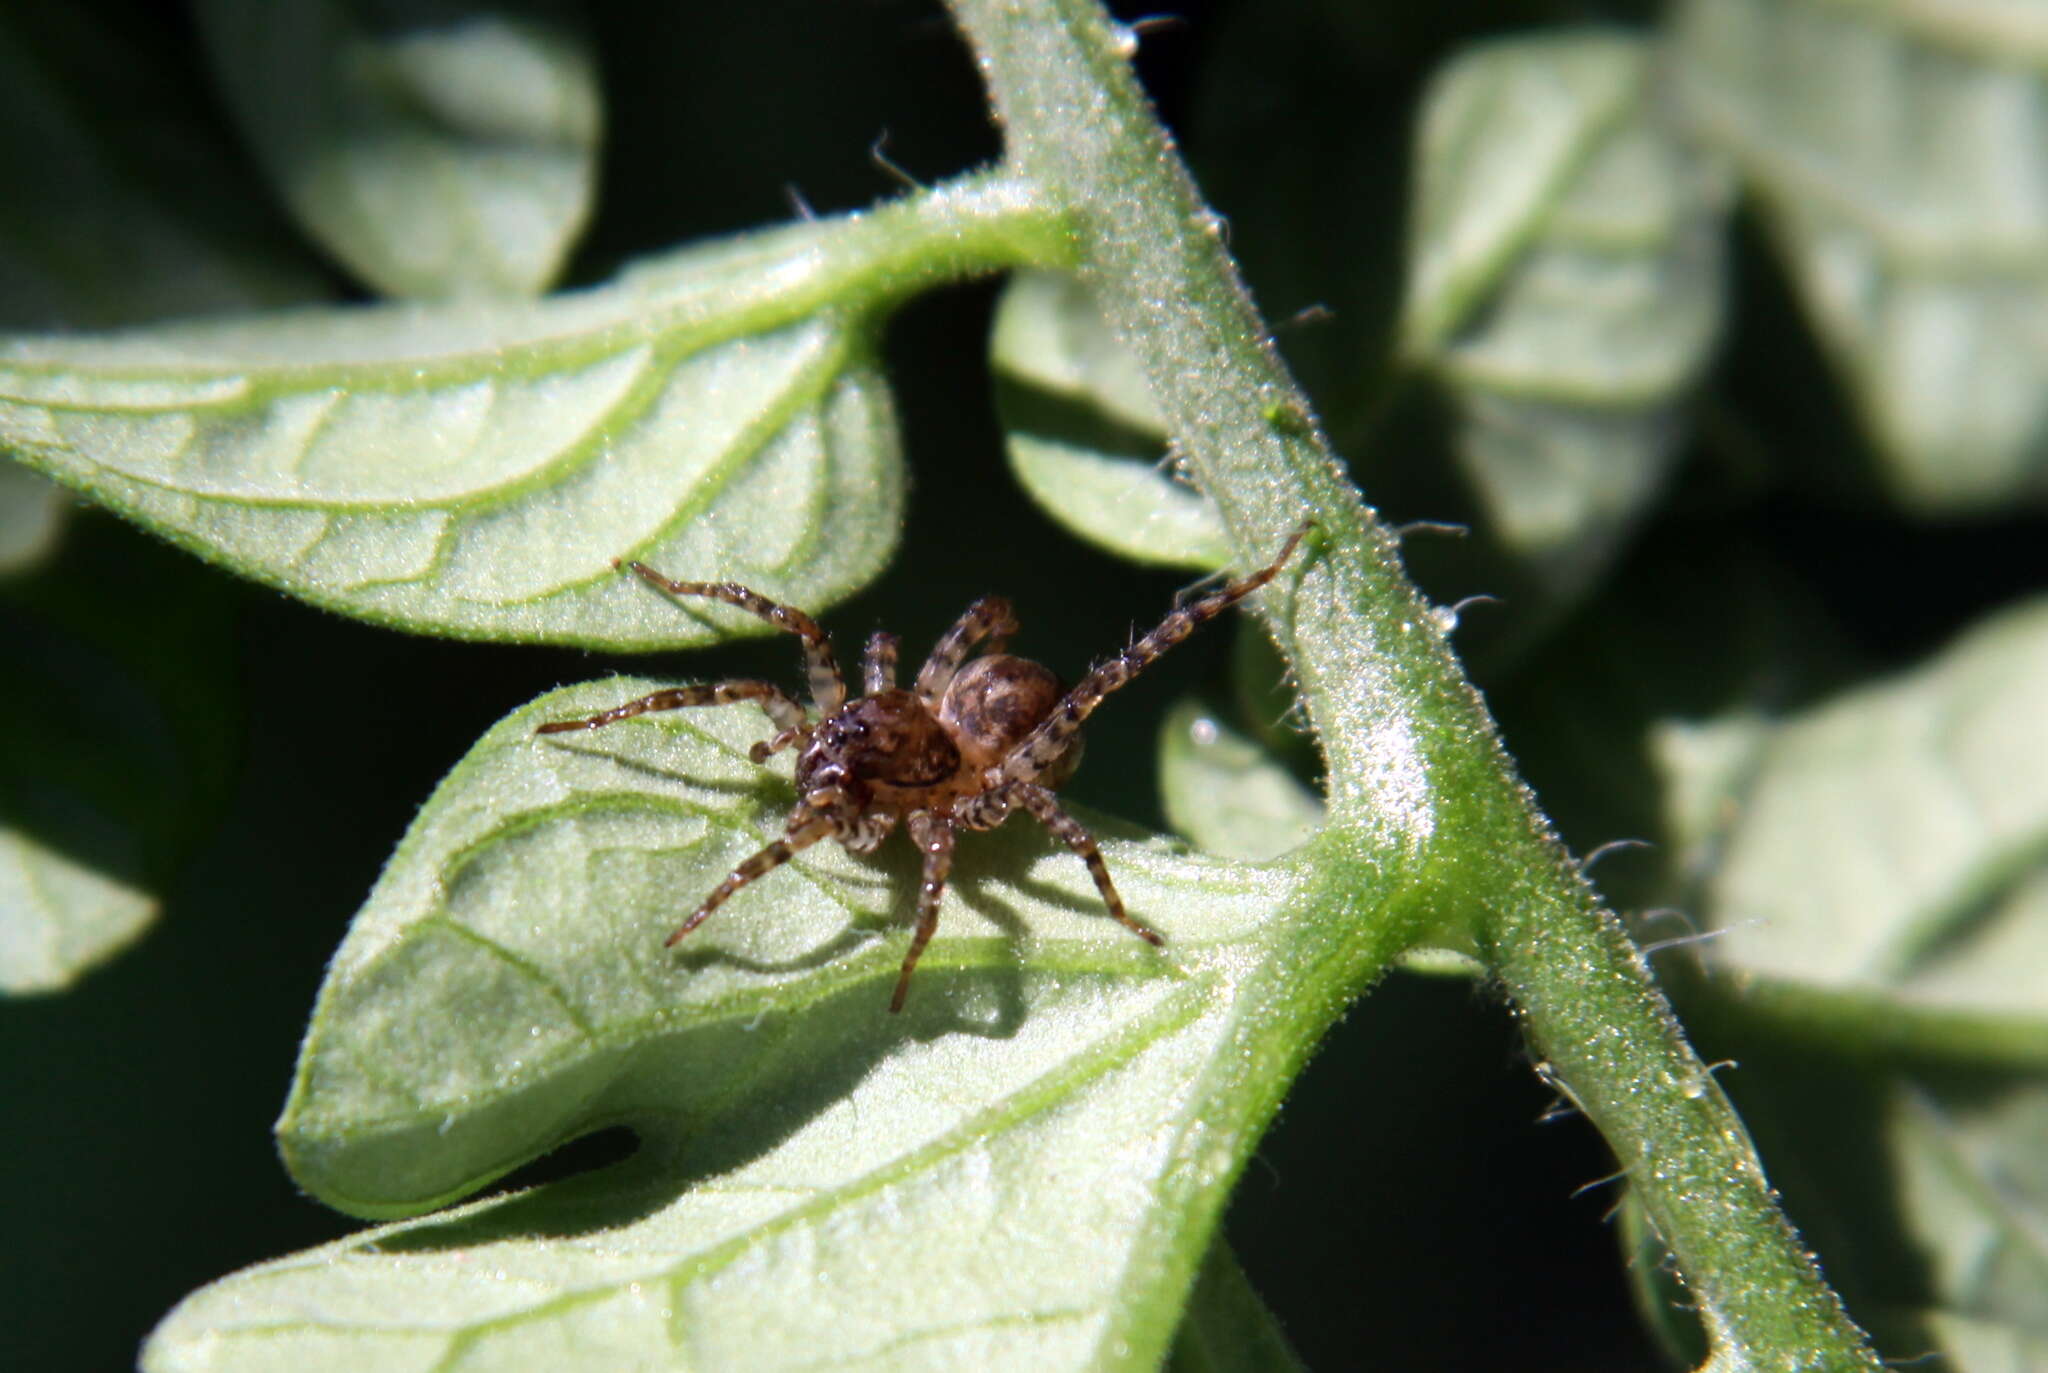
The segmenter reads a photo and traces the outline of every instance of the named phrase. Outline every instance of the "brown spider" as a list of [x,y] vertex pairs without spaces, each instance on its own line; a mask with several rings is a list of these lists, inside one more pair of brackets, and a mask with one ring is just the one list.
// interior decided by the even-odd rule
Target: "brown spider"
[[821,718],[814,724],[796,700],[766,680],[737,680],[664,689],[587,718],[542,724],[536,733],[549,734],[601,727],[651,711],[743,701],[757,702],[779,731],[749,751],[757,765],[785,748],[802,745],[794,777],[800,798],[785,822],[783,836],[737,865],[665,942],[672,947],[736,892],[820,839],[833,838],[853,853],[871,853],[901,821],[924,857],[918,922],[889,1006],[893,1014],[903,1006],[912,973],[935,929],[958,830],[992,830],[1019,807],[1033,815],[1083,859],[1111,916],[1151,945],[1163,945],[1161,936],[1127,913],[1095,841],[1054,799],[1054,790],[1072,774],[1081,754],[1080,726],[1103,700],[1202,624],[1274,579],[1308,530],[1294,532],[1271,565],[1172,610],[1156,628],[1065,691],[1049,668],[1001,651],[1019,628],[1006,599],[988,596],[974,603],[937,643],[909,690],[895,686],[898,639],[879,631],[868,640],[863,658],[864,694],[850,701],[828,637],[811,617],[736,584],[675,582],[637,561],[629,565],[643,580],[672,596],[704,596],[745,610],[803,639],[810,695]]

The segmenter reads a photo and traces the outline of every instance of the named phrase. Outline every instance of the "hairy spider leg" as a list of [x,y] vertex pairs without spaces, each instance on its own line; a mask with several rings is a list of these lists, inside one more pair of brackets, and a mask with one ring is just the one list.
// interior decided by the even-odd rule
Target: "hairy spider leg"
[[1002,782],[1033,782],[1065,754],[1081,725],[1109,694],[1125,685],[1168,650],[1190,636],[1196,628],[1272,581],[1294,552],[1310,527],[1306,524],[1294,532],[1272,563],[1242,580],[1236,581],[1171,611],[1156,628],[1116,656],[1094,667],[1052,710],[1043,723],[1008,753],[1001,766]]
[[1019,628],[1008,599],[991,596],[975,601],[937,642],[921,667],[915,682],[915,692],[926,704],[935,708],[975,645],[986,639],[988,653],[1001,653]]
[[892,634],[878,630],[868,639],[863,656],[864,694],[874,695],[892,688],[896,685],[896,671],[899,653],[899,638]]
[[736,680],[717,683],[691,685],[661,690],[585,718],[550,722],[537,727],[536,734],[549,734],[603,727],[644,713],[754,700],[783,733],[801,732],[806,726],[803,708],[775,684],[757,680]]
[[1059,805],[1050,789],[1027,783],[1013,784],[1018,803],[1084,860],[1110,916],[1153,946],[1163,947],[1164,941],[1159,934],[1129,914],[1113,882],[1107,865],[1092,835]]
[[832,817],[800,808],[791,817],[782,836],[739,863],[686,920],[664,942],[670,948],[696,928],[730,897],[745,886],[785,863],[798,852],[832,835],[839,827]]
[[937,928],[940,905],[952,864],[955,836],[952,824],[925,811],[916,811],[908,817],[908,833],[922,856],[922,873],[917,922],[910,947],[903,961],[889,1007],[892,1014],[900,1011],[906,1000],[913,971]]
[[810,694],[821,715],[830,715],[846,702],[846,685],[825,632],[807,613],[775,602],[737,583],[703,583],[674,581],[636,560],[629,567],[645,581],[670,595],[706,597],[742,609],[802,639]]

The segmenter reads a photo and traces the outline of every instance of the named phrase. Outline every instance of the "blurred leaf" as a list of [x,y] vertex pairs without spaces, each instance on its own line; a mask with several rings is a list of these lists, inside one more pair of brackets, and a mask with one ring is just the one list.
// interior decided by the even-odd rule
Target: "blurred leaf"
[[1663,483],[1681,433],[1678,412],[1705,366],[1721,329],[1725,179],[1669,132],[1656,102],[1646,42],[1596,30],[1490,44],[1459,57],[1433,84],[1423,115],[1405,333],[1407,351],[1444,381],[1461,413],[1459,456],[1499,539],[1530,563],[1551,598],[1568,599],[1599,571]]
[[1305,1373],[1306,1366],[1292,1349],[1274,1317],[1251,1286],[1237,1260],[1220,1238],[1213,1241],[1191,1294],[1171,1356],[1164,1366],[1168,1373]]
[[302,225],[361,278],[385,295],[429,298],[536,295],[554,280],[590,213],[602,109],[593,56],[570,7],[534,0],[203,0],[198,10],[216,70],[246,136]]
[[1182,701],[1166,716],[1160,731],[1160,781],[1163,806],[1170,824],[1199,848],[1224,856],[1262,863],[1298,847],[1322,824],[1323,803],[1272,756],[1218,721],[1196,701]]
[[1800,986],[1872,994],[1897,1007],[2016,1015],[2048,1032],[2048,866],[2048,677],[2048,599],[2003,611],[1974,628],[1926,665],[1780,720],[1737,716],[1700,724],[1668,723],[1654,740],[1669,786],[1669,822],[1685,870],[1697,876],[1698,912],[1721,932],[1708,951],[1715,965]]
[[1990,510],[2048,490],[2048,195],[2043,192],[2039,150],[2048,135],[2048,39],[2028,8],[1971,0],[1935,5],[1846,5],[1805,0],[1689,0],[1675,9],[1672,36],[1681,107],[1698,136],[1729,156],[1759,195],[1804,303],[1880,450],[1887,481],[1900,504],[1926,514]]
[[242,179],[235,151],[207,116],[206,97],[175,64],[176,43],[146,8],[118,25],[102,18],[108,6],[15,6],[0,16],[0,172],[9,191],[0,201],[0,328],[105,327],[181,315],[262,308],[317,299],[326,294],[324,279],[300,253],[282,220],[266,214],[255,178]]
[[1801,1226],[1807,1226],[1833,1280],[1894,1357],[1913,1358],[1937,1344],[1957,1369],[2015,1368],[2048,1343],[2048,1086],[2048,759],[2048,600],[2034,599],[1990,616],[1923,665],[1780,718],[1744,711],[1705,723],[1666,723],[1653,738],[1667,778],[1669,822],[1696,916],[1716,937],[1696,947],[1709,973],[1694,1000],[1695,1016],[1744,1067],[1732,1082]]
[[997,312],[992,348],[999,408],[1012,470],[1039,507],[1079,536],[1134,562],[1216,571],[1230,564],[1231,545],[1211,502],[1172,476],[1166,460],[1164,428],[1139,367],[1103,322],[1084,286],[1072,277],[1046,272],[1014,273]]
[[227,586],[190,560],[103,520],[84,522],[56,560],[0,589],[0,716],[18,722],[0,756],[0,992],[34,992],[62,988],[136,937],[156,913],[156,893],[220,809],[235,761],[230,728],[235,709],[232,603]]
[[79,862],[11,827],[0,826],[0,993],[15,994],[60,990],[131,942],[156,915],[156,902],[150,895]]
[[[1279,759],[1252,740],[1229,729],[1194,701],[1183,701],[1167,715],[1160,732],[1160,781],[1163,807],[1171,826],[1204,851],[1252,862],[1267,862],[1299,847],[1323,824],[1324,805]],[[1408,971],[1433,975],[1468,976],[1483,975],[1483,966],[1467,951],[1423,946],[1404,953],[1398,961]]]
[[1189,1180],[1181,1174],[1197,1093],[1256,1092],[1232,1045],[1233,987],[1261,957],[1288,880],[1109,835],[1104,853],[1133,909],[1168,933],[1163,955],[1105,919],[1084,865],[1033,827],[1014,824],[962,847],[954,894],[901,1017],[885,1012],[917,879],[905,844],[865,861],[822,843],[741,895],[675,952],[661,942],[697,895],[780,829],[789,785],[746,760],[764,722],[744,708],[655,715],[589,734],[535,737],[537,722],[580,715],[645,692],[653,683],[620,678],[545,696],[494,727],[426,805],[331,965],[278,1136],[296,1180],[319,1198],[361,1215],[412,1213],[465,1194],[578,1134],[625,1123],[641,1137],[640,1153],[618,1168],[370,1232],[226,1279],[186,1300],[151,1341],[148,1368],[357,1368],[461,1357],[499,1367],[672,1362],[761,1369],[831,1362],[1034,1368],[1085,1364],[1135,1319],[1152,1275],[1207,1239],[1173,1223]]
[[603,287],[537,302],[472,302],[322,311],[84,338],[20,339],[0,349],[0,440],[34,465],[181,543],[316,603],[379,623],[425,632],[639,649],[707,642],[733,623],[760,632],[760,622],[737,612],[686,613],[613,569],[614,558],[642,558],[672,576],[743,580],[772,595],[817,609],[863,583],[880,565],[896,539],[902,485],[892,407],[873,355],[873,314],[935,274],[986,268],[1039,248],[1044,216],[996,182],[943,188],[875,212],[726,240],[651,260]]
[[0,463],[0,578],[33,567],[53,549],[72,501],[61,488],[35,473],[12,463]]

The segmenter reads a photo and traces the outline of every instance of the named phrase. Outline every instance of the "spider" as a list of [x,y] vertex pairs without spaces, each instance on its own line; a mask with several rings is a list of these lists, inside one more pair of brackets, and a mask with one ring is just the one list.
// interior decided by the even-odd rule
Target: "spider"
[[736,584],[674,581],[636,560],[629,568],[651,586],[672,596],[704,597],[737,607],[801,638],[816,721],[782,688],[763,680],[733,680],[665,689],[585,718],[542,723],[536,733],[552,734],[607,726],[648,712],[751,701],[765,712],[778,732],[749,750],[756,765],[791,747],[801,748],[794,776],[799,796],[780,837],[737,865],[665,941],[672,948],[737,892],[814,843],[830,837],[858,855],[871,852],[901,823],[923,856],[918,921],[889,1005],[893,1014],[905,1004],[912,973],[936,928],[958,830],[992,830],[1019,808],[1031,814],[1082,858],[1111,917],[1145,941],[1162,947],[1162,936],[1128,913],[1093,837],[1056,802],[1054,792],[1076,768],[1082,750],[1081,725],[1103,700],[1202,624],[1273,580],[1307,532],[1304,524],[1265,568],[1175,608],[1150,632],[1092,670],[1070,690],[1045,666],[1002,651],[1019,627],[1008,600],[989,596],[976,601],[938,641],[908,690],[896,685],[898,637],[879,631],[868,640],[862,659],[863,694],[851,699],[827,636],[810,616]]

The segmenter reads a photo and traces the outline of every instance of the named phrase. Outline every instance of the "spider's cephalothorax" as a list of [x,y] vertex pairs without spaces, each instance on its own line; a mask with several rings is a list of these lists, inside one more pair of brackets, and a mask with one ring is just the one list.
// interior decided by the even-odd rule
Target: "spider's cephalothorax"
[[778,839],[739,864],[667,939],[673,946],[738,890],[815,842],[831,837],[858,854],[872,851],[901,822],[924,857],[918,923],[891,1000],[891,1012],[901,1010],[913,970],[935,929],[958,830],[991,830],[1019,808],[1035,816],[1084,860],[1111,916],[1155,946],[1161,937],[1126,912],[1094,839],[1056,803],[1053,792],[1073,771],[1081,752],[1080,726],[1101,701],[1200,625],[1274,579],[1300,542],[1307,527],[1292,535],[1271,565],[1176,608],[1156,628],[1066,690],[1048,668],[1001,651],[1018,628],[1007,600],[979,599],[939,640],[909,689],[896,686],[897,639],[885,633],[872,635],[863,654],[863,694],[851,700],[825,633],[809,616],[735,584],[676,582],[635,561],[631,570],[669,595],[708,597],[748,611],[802,638],[815,719],[781,688],[761,680],[739,680],[666,689],[583,719],[544,723],[542,735],[601,727],[648,712],[741,701],[758,703],[778,730],[750,751],[757,763],[790,746],[800,748],[795,777],[799,798]]

